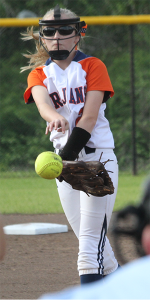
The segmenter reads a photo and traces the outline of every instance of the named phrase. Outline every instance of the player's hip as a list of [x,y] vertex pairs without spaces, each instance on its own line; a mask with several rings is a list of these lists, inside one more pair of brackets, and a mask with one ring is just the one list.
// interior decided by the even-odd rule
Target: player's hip
[[117,163],[117,159],[113,149],[109,148],[92,148],[85,146],[81,151],[79,154],[79,160],[90,161],[94,161],[101,160],[99,161],[103,162],[109,159],[109,160],[113,160],[116,164]]
[[[80,152],[78,156],[78,160],[89,161],[96,161],[101,160],[99,161],[104,162],[108,160],[112,160],[114,164],[117,164],[117,159],[113,149],[111,148],[91,148],[87,146],[84,146],[82,150]],[[55,149],[55,151],[54,152],[59,155],[59,149]]]

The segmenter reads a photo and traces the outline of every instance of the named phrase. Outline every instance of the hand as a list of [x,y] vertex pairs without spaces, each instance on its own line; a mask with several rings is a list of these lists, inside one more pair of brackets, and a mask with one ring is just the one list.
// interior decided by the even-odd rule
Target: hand
[[50,132],[52,132],[53,128],[59,132],[65,133],[65,131],[69,129],[69,124],[67,120],[65,119],[58,119],[53,121],[52,121],[47,125],[45,133],[46,135]]

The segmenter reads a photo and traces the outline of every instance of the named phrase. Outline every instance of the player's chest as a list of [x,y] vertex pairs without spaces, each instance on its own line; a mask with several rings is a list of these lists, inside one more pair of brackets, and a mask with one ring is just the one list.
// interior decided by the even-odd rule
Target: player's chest
[[84,70],[82,70],[81,65],[76,63],[71,66],[65,70],[55,67],[57,68],[51,68],[51,72],[49,74],[47,71],[47,78],[46,78],[44,83],[47,87],[49,94],[50,97],[54,105],[55,109],[58,109],[66,105],[71,108],[71,107],[75,105],[82,104],[85,102],[86,86],[87,86],[86,79],[86,74]]

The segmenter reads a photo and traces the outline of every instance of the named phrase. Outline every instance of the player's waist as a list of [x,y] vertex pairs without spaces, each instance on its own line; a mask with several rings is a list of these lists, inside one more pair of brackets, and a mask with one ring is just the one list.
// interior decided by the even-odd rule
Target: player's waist
[[86,146],[84,146],[83,149],[87,155],[88,154],[95,153],[97,149],[98,150],[99,149],[101,151],[106,153],[110,153],[113,152],[113,149],[103,148],[93,148]]
[[[81,152],[84,151],[86,155],[87,154],[96,153],[96,150],[98,149],[102,152],[107,153],[112,153],[113,151],[113,149],[105,148],[92,148],[87,146],[84,146],[82,150],[81,151]],[[55,149],[54,152],[59,155],[60,150],[59,149]]]

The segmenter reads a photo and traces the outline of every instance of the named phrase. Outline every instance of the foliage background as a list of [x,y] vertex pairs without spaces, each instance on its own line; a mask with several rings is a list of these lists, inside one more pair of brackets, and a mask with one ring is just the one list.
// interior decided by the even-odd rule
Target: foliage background
[[[35,104],[24,105],[23,94],[26,88],[28,72],[20,73],[20,67],[27,65],[27,61],[21,54],[30,51],[34,52],[35,48],[33,42],[22,42],[20,32],[24,32],[27,28],[0,28],[0,35],[1,39],[0,48],[0,170],[15,169],[33,169],[35,159],[40,152],[54,149],[48,138],[45,134],[45,121],[40,117]],[[121,25],[106,25],[104,26],[88,26],[87,35],[81,45],[81,49],[88,54],[99,57],[106,65],[115,91],[115,95],[112,99],[108,101],[106,115],[109,121],[114,137],[116,146],[115,151],[118,158],[120,169],[125,170],[132,170],[132,141],[131,94],[130,69],[129,32],[129,26]],[[150,24],[140,25],[134,25],[134,60],[135,74],[136,138],[137,160],[138,171],[149,170],[150,162],[150,57]],[[26,10],[32,11],[39,18],[44,15],[47,10],[59,3],[60,6],[73,10],[79,16],[150,14],[150,0],[96,0],[92,1],[88,0],[56,0],[23,0],[19,1],[13,0],[0,0],[0,18],[16,18],[21,11]]]

